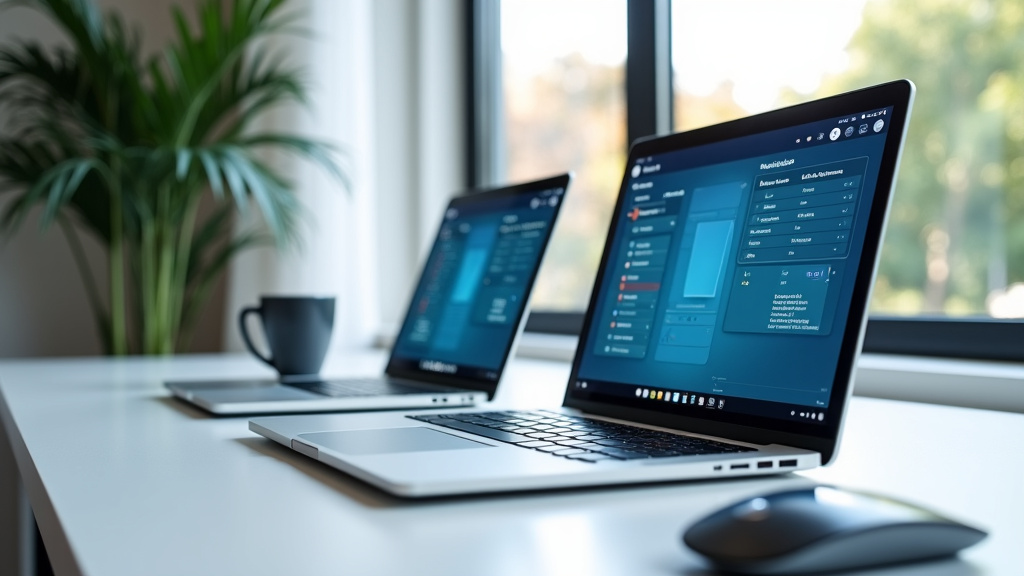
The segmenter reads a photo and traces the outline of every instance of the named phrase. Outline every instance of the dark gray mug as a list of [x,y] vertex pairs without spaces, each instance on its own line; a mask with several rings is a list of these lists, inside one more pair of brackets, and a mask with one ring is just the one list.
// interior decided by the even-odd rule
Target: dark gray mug
[[[239,328],[248,350],[258,358],[278,371],[282,380],[317,380],[330,341],[335,311],[335,297],[323,297],[264,296],[259,307],[246,307],[239,313]],[[247,330],[246,317],[251,314],[256,314],[260,317],[266,341],[270,351],[270,356],[264,356],[254,346]]]

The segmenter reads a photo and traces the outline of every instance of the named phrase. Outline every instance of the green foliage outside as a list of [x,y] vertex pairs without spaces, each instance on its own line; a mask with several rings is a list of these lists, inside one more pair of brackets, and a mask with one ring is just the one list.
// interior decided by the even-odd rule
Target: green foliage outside
[[874,308],[909,313],[984,314],[987,296],[1011,283],[1024,282],[1024,4],[1017,0],[937,0],[923,4],[912,0],[868,1],[862,25],[850,42],[851,69],[838,78],[828,79],[819,92],[824,95],[903,77],[913,80],[918,89],[876,287]]

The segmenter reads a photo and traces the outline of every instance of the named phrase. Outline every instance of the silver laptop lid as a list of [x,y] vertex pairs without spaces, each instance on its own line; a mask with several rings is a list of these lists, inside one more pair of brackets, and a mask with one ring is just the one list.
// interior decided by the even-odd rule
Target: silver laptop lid
[[819,451],[825,464],[835,452],[866,317],[866,310],[914,89],[910,81],[899,81],[693,131],[637,141],[631,150],[565,396],[564,405],[614,417],[760,443],[778,443]]
[[550,178],[506,187],[471,192],[454,198],[446,209],[432,248],[424,266],[386,369],[387,375],[482,391],[493,397],[505,365],[524,322],[528,299],[571,178],[569,173]]

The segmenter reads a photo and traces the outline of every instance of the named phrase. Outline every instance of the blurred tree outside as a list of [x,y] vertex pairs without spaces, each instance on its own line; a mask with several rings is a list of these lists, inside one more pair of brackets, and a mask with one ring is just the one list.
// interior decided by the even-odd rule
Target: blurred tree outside
[[[1024,3],[1019,0],[937,0],[924,4],[910,0],[866,0],[859,26],[849,39],[843,69],[823,72],[819,86],[782,89],[774,106],[783,106],[903,77],[911,79],[918,87],[872,303],[873,313],[1024,316],[1024,57]],[[517,181],[571,169],[577,174],[535,293],[535,309],[580,311],[587,301],[622,172],[628,144],[625,140],[624,66],[597,63],[581,53],[553,57],[543,71],[504,70],[508,181]],[[723,78],[716,89],[706,94],[688,93],[676,77],[676,130],[689,129],[752,114],[738,103],[732,78]],[[719,50],[738,50],[728,35],[721,35],[724,46],[707,45],[686,58],[713,58]],[[777,11],[815,9],[829,16],[830,4],[776,1]],[[706,4],[688,0],[687,11]],[[709,22],[700,26],[721,27],[730,23]]]
[[586,306],[602,250],[626,156],[624,68],[590,62],[577,52],[554,60],[544,72],[513,82],[506,82],[506,132],[508,136],[508,181],[517,182],[573,169],[575,177],[566,198],[556,233],[534,291],[534,308],[546,310],[578,310]]
[[1024,4],[1017,0],[940,0],[924,4],[910,0],[876,0],[866,3],[862,24],[849,43],[850,68],[846,73],[825,79],[817,95],[831,94],[901,77],[911,78],[918,88],[882,256],[873,309],[889,312],[962,315],[986,313],[986,301],[1013,283],[1024,281],[1024,57]]

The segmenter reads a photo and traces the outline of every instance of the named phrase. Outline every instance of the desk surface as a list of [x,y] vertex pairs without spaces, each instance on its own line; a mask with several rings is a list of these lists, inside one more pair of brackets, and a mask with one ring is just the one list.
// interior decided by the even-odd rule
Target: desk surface
[[[823,482],[872,490],[920,503],[989,530],[990,538],[955,559],[870,574],[1019,574],[1024,527],[1024,415],[855,397],[838,461],[830,468],[769,478],[624,487],[411,502],[396,499],[247,431],[247,418],[212,418],[169,397],[161,385],[168,378],[236,378],[268,375],[255,362],[243,356],[200,356],[169,359],[0,361],[0,418],[7,430],[27,492],[57,575],[309,574],[540,575],[702,574],[702,562],[679,544],[682,529],[697,518],[735,500],[766,491]],[[558,406],[569,371],[566,363],[515,359],[495,402],[506,407]],[[325,374],[372,374],[381,370],[385,359],[378,353],[364,353],[330,359]]]

